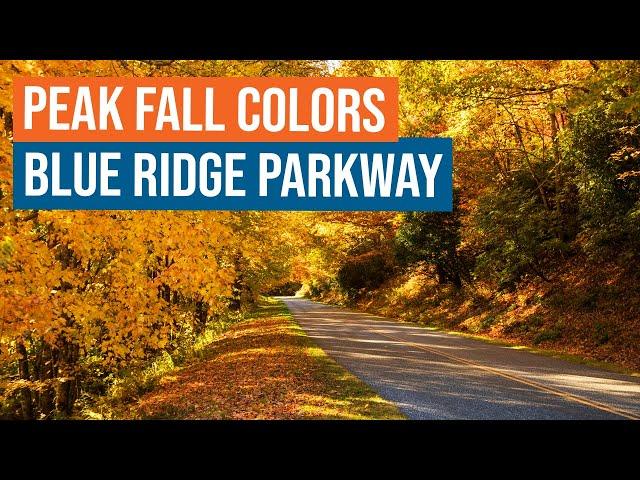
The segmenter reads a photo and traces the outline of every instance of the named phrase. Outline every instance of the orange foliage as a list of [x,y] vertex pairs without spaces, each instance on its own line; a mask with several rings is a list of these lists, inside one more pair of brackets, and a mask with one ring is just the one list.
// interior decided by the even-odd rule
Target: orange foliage
[[138,75],[193,74],[196,67],[202,75],[236,73],[239,68],[256,69],[261,64],[232,62],[199,62],[33,61],[0,61],[0,241],[0,368],[20,366],[17,372],[0,375],[0,397],[19,399],[21,415],[27,418],[70,413],[81,388],[79,380],[84,369],[95,368],[88,376],[104,376],[123,367],[130,368],[166,349],[174,348],[173,341],[203,329],[206,323],[227,311],[231,296],[243,296],[251,276],[264,280],[270,252],[263,249],[278,232],[275,224],[259,213],[143,211],[18,211],[12,210],[11,116],[13,75]]

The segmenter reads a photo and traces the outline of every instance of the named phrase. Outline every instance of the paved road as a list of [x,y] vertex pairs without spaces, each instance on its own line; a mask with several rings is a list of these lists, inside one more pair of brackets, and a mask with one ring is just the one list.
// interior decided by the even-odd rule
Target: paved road
[[314,341],[339,363],[371,386],[383,397],[394,402],[408,418],[415,419],[640,419],[640,378],[613,373],[549,357],[440,332],[294,297],[281,297],[302,327]]

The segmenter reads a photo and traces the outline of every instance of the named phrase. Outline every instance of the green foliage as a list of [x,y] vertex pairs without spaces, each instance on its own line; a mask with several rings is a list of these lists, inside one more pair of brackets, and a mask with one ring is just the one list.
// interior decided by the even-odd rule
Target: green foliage
[[[464,280],[472,289],[515,290],[523,279],[542,280],[549,286],[561,278],[572,257],[586,252],[592,261],[610,257],[632,267],[640,249],[640,62],[636,61],[413,61],[356,61],[343,62],[338,74],[349,76],[398,76],[400,91],[399,127],[401,136],[452,136],[454,143],[454,213],[411,212],[397,217],[390,235],[379,235],[378,225],[367,225],[364,214],[352,215],[350,224],[361,226],[351,238],[346,259],[325,248],[326,256],[337,259],[328,275],[333,275],[350,256],[371,251],[393,251],[398,264],[411,267],[423,262],[431,265],[440,282],[461,286]],[[558,301],[586,311],[597,307],[597,298],[586,299],[581,307],[578,290],[569,288]],[[554,302],[539,296],[537,303]]]
[[586,252],[594,256],[615,252],[635,252],[640,244],[640,139],[640,126],[632,123],[628,116],[613,115],[601,106],[595,105],[576,114],[571,134],[570,152],[579,172],[578,183],[582,230],[581,236]]
[[271,296],[291,296],[295,295],[298,290],[302,287],[302,283],[297,281],[287,281],[289,282],[282,283],[272,288],[265,294]]
[[603,322],[596,322],[594,325],[594,334],[593,332],[594,339],[597,345],[602,345],[610,341],[612,334],[611,327]]
[[99,356],[89,356],[84,361],[83,368],[86,372],[78,410],[81,418],[110,419],[122,408],[142,395],[154,389],[162,377],[195,360],[204,358],[207,347],[232,325],[255,314],[254,310],[242,313],[229,312],[215,321],[210,321],[204,330],[198,333],[192,330],[183,332],[175,338],[168,348],[148,361],[131,365],[116,372],[108,372],[103,369]]
[[466,272],[464,264],[459,255],[458,249],[460,242],[460,212],[457,206],[457,195],[452,213],[430,212],[409,212],[404,215],[403,221],[396,234],[395,241],[395,248],[396,256],[400,264],[409,264],[423,261],[435,265],[438,276],[441,283],[452,283],[457,287],[461,287],[462,279]]
[[497,317],[494,315],[489,315],[487,316],[481,320],[480,324],[481,330],[485,330],[489,328],[497,321]]
[[546,208],[536,191],[536,187],[529,174],[522,172],[513,176],[502,188],[480,197],[479,206],[475,220],[478,230],[483,233],[485,240],[484,250],[477,258],[476,273],[481,276],[488,276],[496,279],[500,287],[513,287],[522,276],[528,273],[538,275],[545,278],[544,271],[545,262],[560,253],[568,250],[569,246],[558,237],[556,227],[557,215]]
[[562,325],[557,324],[550,328],[544,329],[535,335],[532,341],[535,346],[543,342],[552,341],[559,339],[562,335]]
[[384,255],[377,252],[369,252],[348,259],[340,268],[337,275],[337,280],[341,288],[351,295],[362,289],[370,289],[378,287],[390,274],[387,260]]
[[302,291],[303,295],[307,296],[311,298],[322,298],[326,294],[340,287],[335,279],[331,278],[332,279],[314,279],[304,285]]
[[541,328],[543,324],[543,318],[541,315],[535,314],[533,315],[532,315],[527,318],[525,323],[527,327],[527,331],[530,331]]
[[578,307],[585,311],[593,311],[596,309],[598,301],[598,292],[592,289],[576,296],[576,302]]
[[145,368],[139,371],[135,371],[128,370],[120,374],[113,382],[110,387],[109,392],[110,396],[115,400],[121,402],[128,402],[137,398],[144,393],[154,388],[161,377],[176,367],[170,354],[166,352],[163,352]]
[[543,316],[535,314],[526,318],[511,322],[505,325],[502,330],[507,335],[516,333],[519,334],[525,334],[529,333],[538,332],[543,325]]

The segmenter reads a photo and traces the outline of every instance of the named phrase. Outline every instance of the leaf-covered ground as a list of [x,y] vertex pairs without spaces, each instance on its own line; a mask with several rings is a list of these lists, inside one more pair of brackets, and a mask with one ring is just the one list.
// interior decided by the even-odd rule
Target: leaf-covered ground
[[158,388],[144,395],[130,413],[133,418],[209,419],[396,419],[403,418],[395,406],[382,399],[365,384],[338,365],[311,341],[297,325],[281,302],[272,301],[261,306],[255,317],[234,326],[210,347],[204,359],[163,378]]

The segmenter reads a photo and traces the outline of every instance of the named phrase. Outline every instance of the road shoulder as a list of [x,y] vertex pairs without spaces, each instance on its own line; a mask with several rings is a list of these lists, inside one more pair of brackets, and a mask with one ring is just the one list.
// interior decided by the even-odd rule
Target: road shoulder
[[130,418],[215,419],[399,419],[404,418],[395,405],[379,397],[370,387],[329,358],[304,332],[295,322],[283,302],[275,299],[262,304],[255,316],[234,326],[210,346],[203,360],[164,377],[157,388],[143,396],[131,409]]
[[328,306],[339,308],[364,315],[374,319],[395,322],[405,325],[422,328],[431,331],[441,332],[446,334],[480,341],[489,344],[527,352],[534,354],[553,358],[598,369],[604,371],[626,375],[633,377],[640,377],[640,370],[631,369],[620,364],[596,359],[573,353],[569,353],[554,349],[544,348],[522,344],[512,339],[488,336],[477,333],[471,333],[416,321],[412,321],[386,316],[376,312],[352,306],[348,306],[308,297],[303,298]]

